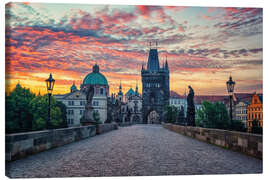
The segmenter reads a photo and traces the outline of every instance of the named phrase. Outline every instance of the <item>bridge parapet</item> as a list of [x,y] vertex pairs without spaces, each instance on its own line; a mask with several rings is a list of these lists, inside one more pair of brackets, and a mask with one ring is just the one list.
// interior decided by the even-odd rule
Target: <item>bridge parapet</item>
[[6,135],[6,148],[5,153],[6,157],[6,161],[10,161],[18,159],[34,154],[67,144],[84,139],[90,137],[94,136],[97,134],[101,134],[118,128],[117,124],[102,124],[98,125],[92,125],[76,127],[63,128],[59,129],[48,130],[29,132],[9,134]]
[[204,128],[198,127],[184,126],[169,124],[163,124],[163,127],[170,130],[186,136],[187,136],[203,141],[220,146],[224,148],[230,149],[236,151],[244,153],[248,155],[253,156],[257,158],[262,159],[262,135],[247,133],[232,131],[217,129]]

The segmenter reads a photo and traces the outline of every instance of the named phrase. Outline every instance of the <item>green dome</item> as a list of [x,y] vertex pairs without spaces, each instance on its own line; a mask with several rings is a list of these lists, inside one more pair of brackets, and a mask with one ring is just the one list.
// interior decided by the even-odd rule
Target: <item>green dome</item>
[[92,72],[93,73],[90,73],[84,78],[83,83],[84,85],[88,84],[91,85],[108,85],[108,83],[106,77],[100,73],[96,73]]
[[77,88],[75,84],[73,84],[70,89],[73,90],[77,90]]
[[108,84],[107,80],[105,76],[99,72],[99,67],[96,63],[93,67],[93,72],[88,74],[84,79],[83,82],[84,85],[108,85]]

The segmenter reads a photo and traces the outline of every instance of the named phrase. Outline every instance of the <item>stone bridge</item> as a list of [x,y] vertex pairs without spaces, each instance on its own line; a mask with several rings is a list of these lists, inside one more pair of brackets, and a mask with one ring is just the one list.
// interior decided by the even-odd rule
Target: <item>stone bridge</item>
[[120,176],[145,176],[168,175],[185,175],[208,174],[223,174],[262,173],[262,160],[200,141],[189,137],[184,136],[164,128],[160,125],[132,125],[134,126],[122,127],[115,131],[111,131],[106,133],[42,152],[22,159],[10,162],[6,162],[6,175],[13,178],[30,178],[53,177],[71,177]]

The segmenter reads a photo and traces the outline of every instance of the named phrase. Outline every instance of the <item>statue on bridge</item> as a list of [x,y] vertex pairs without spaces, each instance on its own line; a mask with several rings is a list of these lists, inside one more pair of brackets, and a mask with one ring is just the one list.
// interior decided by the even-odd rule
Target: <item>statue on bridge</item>
[[194,91],[192,87],[190,86],[188,86],[189,90],[189,93],[187,97],[187,125],[190,126],[195,126],[195,110],[194,99],[193,101],[194,97]]
[[93,114],[92,100],[94,95],[94,87],[91,85],[87,85],[89,86],[85,86],[82,90],[83,93],[85,93],[87,102],[86,102],[84,114],[81,120],[81,123],[84,125],[90,124],[94,124],[98,123],[94,121]]

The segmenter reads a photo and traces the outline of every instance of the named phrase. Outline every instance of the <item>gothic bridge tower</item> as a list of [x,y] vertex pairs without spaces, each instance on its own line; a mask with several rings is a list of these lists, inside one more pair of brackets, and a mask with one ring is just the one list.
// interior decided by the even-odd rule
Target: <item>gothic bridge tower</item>
[[142,104],[142,110],[143,122],[147,124],[148,123],[152,124],[153,123],[161,123],[164,118],[163,112],[164,110],[164,106],[169,105],[170,90],[169,83],[169,69],[167,59],[164,66],[164,62],[160,68],[157,47],[156,49],[150,48],[148,59],[147,68],[146,70],[142,64],[141,74],[142,82],[142,95],[143,99]]

